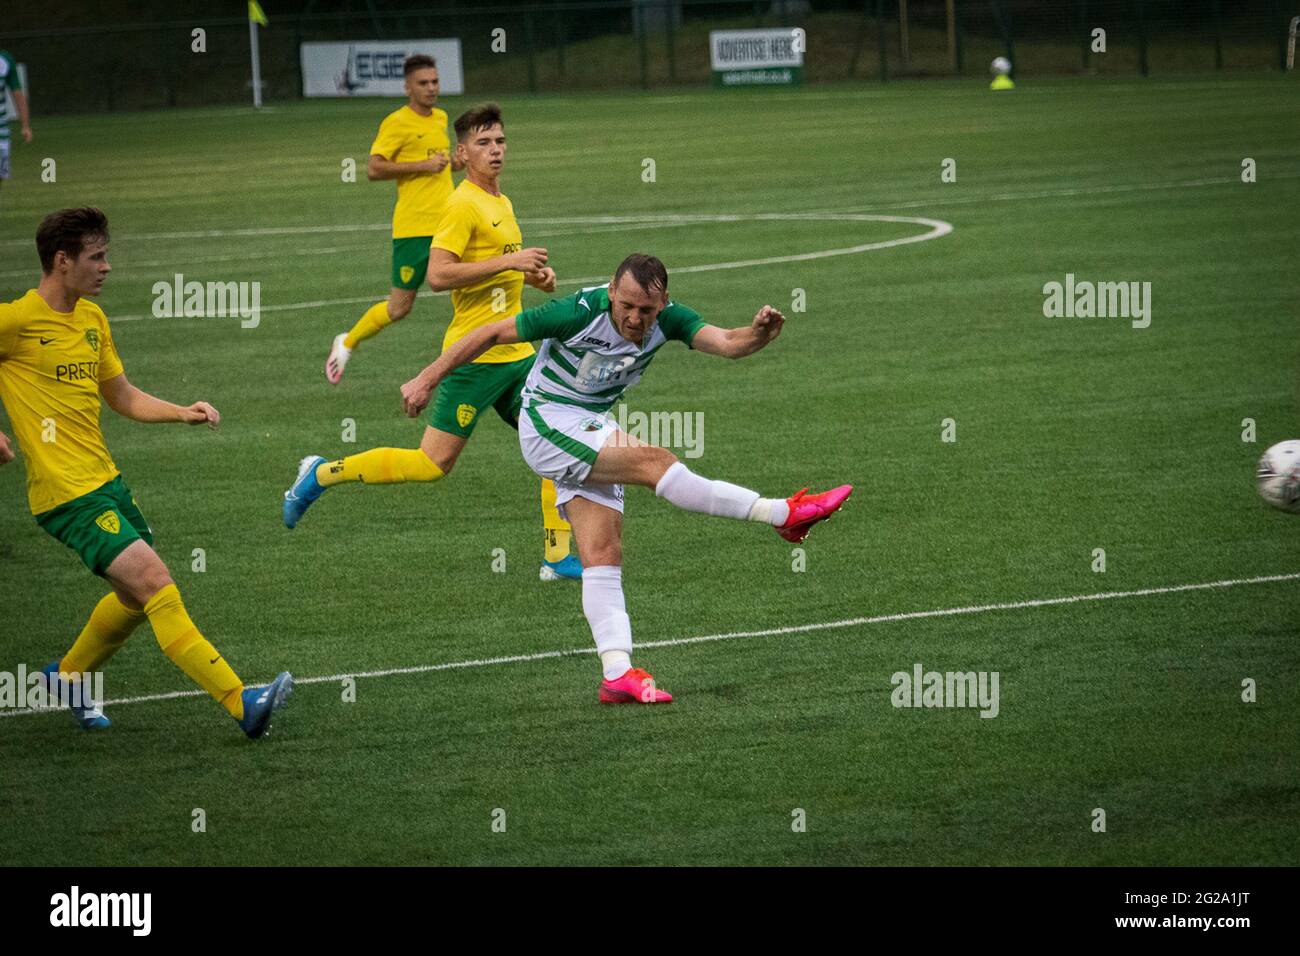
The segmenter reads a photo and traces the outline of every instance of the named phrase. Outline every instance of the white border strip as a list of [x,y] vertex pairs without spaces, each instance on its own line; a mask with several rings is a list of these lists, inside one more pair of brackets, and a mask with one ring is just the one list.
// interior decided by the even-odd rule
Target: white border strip
[[[802,625],[643,642],[635,644],[638,650],[756,637],[774,636],[914,620],[1132,598],[1300,580],[1300,572],[1122,591],[889,614]],[[298,685],[339,682],[346,678],[378,678],[547,660],[595,653],[594,646],[526,654],[294,679]],[[207,696],[203,690],[189,690],[105,701],[104,707]],[[0,717],[12,717],[37,713],[50,713],[53,709],[0,711]]]

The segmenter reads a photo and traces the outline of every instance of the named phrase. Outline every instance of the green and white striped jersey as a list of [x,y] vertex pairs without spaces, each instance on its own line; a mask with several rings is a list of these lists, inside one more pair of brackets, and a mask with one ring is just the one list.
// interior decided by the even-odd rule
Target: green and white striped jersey
[[522,393],[525,407],[544,402],[554,402],[603,413],[614,405],[626,389],[637,382],[660,348],[672,338],[690,345],[697,332],[706,324],[696,312],[670,300],[639,346],[622,337],[612,322],[607,286],[594,286],[518,314],[515,324],[521,341],[543,340]]
[[0,139],[9,139],[9,123],[17,117],[10,117],[5,90],[22,90],[16,64],[12,57],[7,51],[0,49]]

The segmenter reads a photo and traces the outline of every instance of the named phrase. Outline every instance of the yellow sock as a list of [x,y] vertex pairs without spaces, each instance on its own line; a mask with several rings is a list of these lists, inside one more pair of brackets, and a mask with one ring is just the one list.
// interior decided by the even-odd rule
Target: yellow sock
[[556,504],[556,490],[553,482],[544,478],[541,483],[541,496],[544,530],[545,561],[558,562],[570,553],[571,526],[559,515]]
[[370,307],[344,338],[344,346],[349,349],[355,349],[360,342],[377,334],[389,325],[392,321],[388,313],[387,301],[382,301]]
[[244,688],[240,679],[215,649],[200,633],[187,613],[176,586],[171,584],[158,591],[146,604],[144,608],[159,644],[166,656],[224,707],[235,719],[243,719],[243,708],[241,694]]
[[109,592],[96,606],[73,646],[62,659],[59,666],[60,672],[70,674],[96,671],[119,650],[129,636],[145,618],[144,611],[127,609],[114,592]]
[[322,463],[317,468],[316,477],[319,484],[326,487],[345,482],[358,481],[369,484],[400,483],[410,481],[432,482],[444,477],[444,472],[420,449],[377,448],[331,462]]

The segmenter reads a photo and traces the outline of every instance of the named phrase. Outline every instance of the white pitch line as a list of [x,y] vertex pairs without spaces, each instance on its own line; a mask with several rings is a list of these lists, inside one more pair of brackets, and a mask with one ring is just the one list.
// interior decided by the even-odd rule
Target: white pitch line
[[[1060,597],[860,617],[828,622],[642,642],[637,642],[636,649],[661,648],[746,638],[784,635],[906,621],[1124,599],[1300,580],[1300,572],[1247,578]],[[297,685],[340,682],[346,678],[377,678],[546,660],[597,653],[595,647],[589,647],[358,672],[294,679]],[[106,701],[104,707],[207,696],[203,690],[192,690],[140,696]],[[38,710],[24,709],[0,712],[0,718],[53,712],[52,708]]]
[[[234,255],[209,256],[192,259],[178,258],[174,259],[136,262],[132,261],[123,266],[115,266],[113,270],[120,278],[124,273],[129,276],[133,270],[149,267],[167,267],[173,274],[178,268],[217,262],[227,262],[248,261],[259,262],[266,259],[267,254],[263,249]],[[370,243],[316,249],[296,250],[296,255],[302,257],[350,252],[360,248],[372,248]],[[14,270],[0,271],[0,278],[11,278],[34,275],[32,268]]]
[[[140,261],[129,260],[114,265],[115,283],[125,277],[135,277],[138,270],[149,267],[167,267],[170,273],[181,272],[211,263],[236,261],[263,262],[270,255],[264,248],[235,255],[184,257],[166,260]],[[574,236],[606,233],[625,229],[627,223],[596,223],[592,220],[583,219],[555,228],[529,229],[529,240],[559,236]],[[354,252],[359,249],[374,249],[372,241],[318,249],[295,249],[294,254],[300,258],[322,255]],[[637,232],[679,227],[692,224],[690,217],[676,217],[671,220],[662,221],[636,220]],[[33,268],[0,271],[0,278],[14,278],[34,275]],[[789,214],[789,218],[797,218],[800,214]],[[371,301],[369,296],[356,301]],[[698,220],[703,224],[713,220]],[[581,224],[585,228],[574,228]]]
[[[1230,177],[1223,177],[1165,183],[1125,184],[1040,190],[1029,192],[1014,192],[962,198],[941,198],[903,202],[889,202],[838,210],[836,212],[862,211],[873,209],[895,209],[977,204],[989,202],[1016,201],[1044,198],[1060,198],[1106,194],[1239,184],[1241,179]],[[1270,176],[1275,179],[1300,179],[1300,173],[1277,173]]]
[[[939,197],[921,200],[897,201],[885,200],[869,205],[826,210],[808,215],[861,212],[870,209],[895,209],[1002,201],[1011,201],[1108,193],[1189,188],[1236,184],[1240,180],[1230,177],[1161,182],[1154,182],[1040,189],[1026,192],[1004,192],[959,198]],[[269,236],[290,236],[354,232],[381,232],[391,228],[388,222],[356,225],[310,225],[125,234],[115,237],[116,242],[156,240]],[[645,214],[636,215],[593,217],[532,217],[521,219],[521,224],[627,224],[661,221],[727,221],[738,217],[717,217],[686,214]],[[32,239],[0,239],[0,246],[31,246]],[[1270,179],[1292,179],[1300,177],[1300,173],[1271,173]]]
[[[926,218],[857,213],[763,213],[710,216],[698,215],[649,220],[661,224],[724,223],[759,221],[813,221],[884,222],[930,226],[929,230],[921,234],[851,246],[805,253],[726,262],[673,267],[672,274],[707,272],[811,260],[860,253],[931,240],[951,233],[954,227],[948,222]],[[376,295],[261,306],[261,312],[281,312],[374,302]],[[590,283],[609,281],[609,274],[566,279],[559,282],[560,286],[577,287]],[[144,314],[128,314],[110,317],[110,324],[154,318]],[[603,222],[607,217],[599,217],[575,221],[584,223]],[[436,294],[425,290],[416,297],[428,297]]]

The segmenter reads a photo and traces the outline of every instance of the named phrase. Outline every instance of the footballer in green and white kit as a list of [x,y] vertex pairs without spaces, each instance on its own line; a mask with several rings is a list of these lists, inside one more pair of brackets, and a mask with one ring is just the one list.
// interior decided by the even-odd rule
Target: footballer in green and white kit
[[[558,508],[563,516],[565,504],[581,491],[604,443],[618,431],[618,425],[607,413],[627,388],[637,383],[659,350],[672,339],[689,345],[705,323],[696,311],[670,300],[639,345],[624,338],[612,322],[608,288],[595,286],[519,314],[515,325],[521,340],[543,342],[523,389],[519,440],[526,463],[538,474],[556,483]],[[624,490],[619,486],[585,486],[584,494],[622,512]]]
[[748,356],[776,339],[785,317],[768,304],[760,308],[748,325],[726,329],[706,323],[696,312],[667,298],[668,276],[662,261],[650,255],[633,254],[623,261],[607,287],[595,286],[481,327],[462,338],[401,388],[405,410],[414,418],[427,406],[435,389],[454,370],[496,345],[525,341],[542,341],[522,393],[519,439],[525,461],[538,475],[554,480],[559,508],[572,526],[583,568],[583,608],[600,656],[603,675],[597,698],[603,703],[668,703],[673,697],[657,688],[649,672],[631,666],[632,636],[621,583],[623,484],[651,487],[657,496],[684,510],[772,525],[786,541],[802,541],[813,525],[837,511],[853,490],[848,484],[811,496],[804,490],[786,499],[767,499],[744,487],[696,475],[669,450],[642,442],[624,432],[607,413],[670,340],[678,340],[696,351],[729,358]]
[[0,48],[0,183],[10,177],[10,132],[9,125],[12,121],[9,111],[5,91],[13,101],[20,124],[21,133],[25,142],[31,142],[32,136],[27,103],[15,61],[9,52]]

